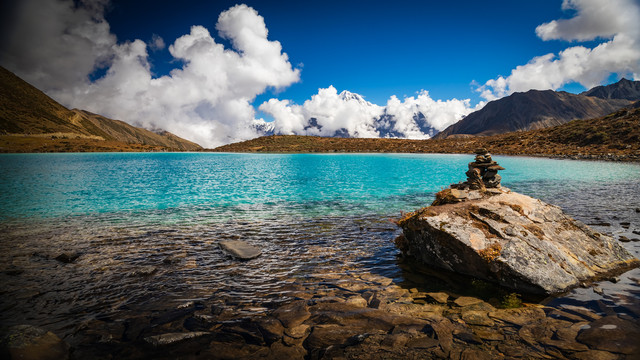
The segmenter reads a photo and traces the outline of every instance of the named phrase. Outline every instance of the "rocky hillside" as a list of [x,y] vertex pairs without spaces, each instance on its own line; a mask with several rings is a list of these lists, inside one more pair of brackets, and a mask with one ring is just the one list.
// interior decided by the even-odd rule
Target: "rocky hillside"
[[517,93],[489,103],[482,109],[473,113],[439,133],[436,138],[445,138],[453,135],[466,134],[483,136],[500,134],[513,131],[535,130],[563,124],[575,119],[586,119],[600,117],[630,105],[634,101],[640,100],[640,82],[631,81],[623,79],[617,83],[606,86],[600,86],[579,94],[574,94],[549,90],[532,90],[522,93]]
[[426,153],[472,153],[477,147],[485,147],[495,154],[553,156],[584,158],[611,159],[640,161],[640,108],[623,109],[600,118],[585,120],[575,120],[565,124],[540,130],[523,131],[483,137],[465,137],[423,140],[341,138],[330,138],[303,136],[269,136],[223,146],[212,150],[226,152],[373,152]]
[[582,95],[596,97],[603,99],[624,99],[632,101],[640,100],[640,81],[631,81],[624,78],[617,83],[605,86],[598,86],[580,94]]
[[41,151],[107,151],[111,150],[120,151],[163,150],[201,150],[199,145],[167,132],[156,133],[148,130],[132,126],[122,121],[114,120],[82,110],[69,110],[9,71],[0,66],[0,151],[6,152]]

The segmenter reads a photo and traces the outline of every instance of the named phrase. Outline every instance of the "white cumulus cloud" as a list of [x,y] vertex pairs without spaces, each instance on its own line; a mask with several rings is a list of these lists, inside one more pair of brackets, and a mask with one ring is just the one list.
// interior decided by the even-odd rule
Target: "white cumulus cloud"
[[[189,34],[182,36],[169,46],[169,51],[174,58],[182,61],[183,65],[160,77],[152,77],[148,51],[164,48],[164,40],[155,36],[149,46],[142,40],[118,43],[104,18],[105,1],[83,1],[76,7],[72,0],[55,1],[45,0],[22,0],[18,12],[21,17],[7,41],[3,41],[2,64],[67,106],[81,108],[113,118],[124,120],[139,126],[164,129],[209,147],[253,137],[257,135],[253,127],[255,111],[251,104],[255,97],[270,87],[280,89],[300,80],[300,70],[293,68],[278,41],[271,41],[263,18],[254,9],[244,5],[237,5],[220,14],[216,26],[219,36],[230,41],[233,47],[229,49],[217,42],[204,26],[192,26]],[[106,74],[91,82],[88,76],[101,66],[106,67]]]
[[32,84],[48,92],[52,90],[62,90],[88,83],[87,75],[93,72],[95,68],[106,64],[112,55],[112,48],[116,43],[116,37],[110,33],[110,27],[104,18],[105,1],[95,0],[80,1],[77,7],[72,1],[30,0],[19,0],[12,4],[13,14],[3,14],[6,29],[0,36],[0,63]]
[[149,48],[153,50],[160,50],[165,49],[166,45],[163,38],[156,34],[153,34],[151,40],[148,44]]
[[484,99],[491,100],[505,96],[514,92],[525,91],[532,89],[557,89],[567,84],[576,82],[588,88],[601,84],[613,73],[623,76],[630,76],[636,79],[640,78],[640,5],[635,0],[563,0],[562,9],[575,11],[575,16],[568,19],[554,20],[536,27],[536,34],[543,40],[587,41],[599,39],[608,40],[592,48],[577,46],[569,47],[557,54],[547,54],[535,57],[526,64],[516,67],[507,78],[502,76],[488,81],[478,89]]
[[302,105],[294,104],[288,100],[271,99],[259,106],[260,110],[273,116],[274,120],[273,126],[276,133],[320,136],[383,137],[397,137],[417,139],[428,138],[472,112],[482,107],[484,103],[471,107],[469,99],[463,100],[453,99],[444,101],[431,99],[427,91],[422,91],[415,97],[406,97],[402,100],[392,95],[384,107],[368,102],[360,95],[346,91],[339,92],[332,86],[321,89]]

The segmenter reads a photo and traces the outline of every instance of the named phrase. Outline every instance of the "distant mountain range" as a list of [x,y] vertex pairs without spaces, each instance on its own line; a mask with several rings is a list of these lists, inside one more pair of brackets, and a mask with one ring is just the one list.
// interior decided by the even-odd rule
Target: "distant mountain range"
[[[402,138],[406,136],[396,129],[397,120],[394,115],[388,114],[385,110],[380,116],[371,119],[371,126],[378,133],[380,138]],[[418,111],[413,114],[412,120],[416,127],[422,133],[432,137],[439,132],[430,123],[428,118],[422,112]],[[365,100],[361,95],[344,90],[337,97],[343,102],[348,102],[363,109],[373,108],[375,105]],[[273,122],[266,122],[262,121],[253,123],[253,127],[260,136],[282,135],[275,128]],[[323,127],[316,117],[310,117],[304,127],[302,134],[320,134]],[[355,138],[366,137],[366,134],[357,133],[359,131],[351,132],[345,128],[340,128],[330,134],[322,136],[344,138],[357,137]]]
[[[11,144],[11,140],[6,137],[19,137],[21,141],[26,137],[45,139],[49,142],[56,140],[82,140],[82,146],[89,151],[95,145],[103,152],[108,149],[129,151],[134,150],[196,150],[203,149],[199,145],[162,130],[153,131],[132,126],[122,121],[114,120],[82,110],[75,109],[70,110],[58,103],[36,88],[32,86],[4,68],[0,66],[0,132],[4,137],[3,145]],[[55,151],[65,151],[65,149],[57,146]],[[133,148],[129,145],[140,145]]]
[[[162,130],[149,130],[132,126],[122,121],[114,120],[83,110],[66,108],[4,68],[0,67],[0,152],[23,151],[37,152],[46,151],[159,151],[166,150],[189,151],[202,149],[199,145]],[[622,80],[606,86],[598,86],[579,94],[546,90],[534,90],[518,93],[490,102],[480,110],[470,114],[440,133],[430,125],[425,115],[419,112],[413,115],[413,120],[422,133],[437,138],[464,138],[476,136],[488,136],[517,131],[537,130],[564,124],[572,120],[598,118],[624,108],[640,108],[640,81]],[[396,119],[385,112],[372,122],[382,138],[401,138],[402,134],[394,131]],[[365,108],[374,106],[358,95],[344,90],[339,95],[342,100],[354,102]],[[258,134],[277,135],[272,122],[254,122],[255,129]],[[322,127],[315,118],[310,118],[305,129],[318,134]],[[359,136],[344,129],[339,129],[330,136],[346,138]]]
[[599,86],[579,94],[574,94],[549,90],[531,90],[527,92],[519,92],[503,98],[490,102],[484,107],[445,129],[436,136],[438,138],[457,137],[473,135],[480,136],[495,135],[515,131],[523,131],[540,129],[563,124],[573,120],[595,118],[603,116],[625,107],[637,107],[640,99],[640,82],[623,79],[618,82],[607,86]]
[[[490,102],[481,109],[471,114],[440,132],[432,127],[428,117],[419,111],[414,114],[412,120],[421,133],[436,138],[496,135],[514,131],[523,131],[541,129],[563,124],[572,120],[596,118],[609,114],[625,107],[629,108],[640,107],[640,82],[623,79],[616,83],[605,86],[599,86],[579,94],[549,90],[531,90],[527,92],[521,92]],[[397,119],[386,112],[371,121],[380,138],[403,138],[404,134],[394,131]],[[346,91],[339,93],[339,99],[360,105],[363,109],[374,106],[359,95]],[[258,134],[264,136],[281,135],[274,127],[274,123],[262,122],[255,122],[253,126]],[[322,127],[317,119],[312,117],[308,121],[301,134],[327,134],[321,131]],[[351,133],[343,128],[335,131],[327,136],[343,138],[361,137],[361,134]]]
[[640,161],[640,108],[635,109],[622,109],[600,118],[576,120],[564,124],[543,129],[508,133],[489,136],[450,137],[445,139],[416,140],[381,138],[333,138],[309,136],[287,135],[267,136],[222,146],[213,150],[223,152],[282,152],[286,153],[337,152],[347,153],[351,152],[430,153],[473,153],[475,149],[485,147],[495,154],[530,155],[590,159]]

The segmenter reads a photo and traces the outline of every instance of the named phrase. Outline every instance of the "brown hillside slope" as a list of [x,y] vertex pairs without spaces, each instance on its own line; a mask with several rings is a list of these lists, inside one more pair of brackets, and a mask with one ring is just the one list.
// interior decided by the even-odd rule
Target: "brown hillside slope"
[[142,128],[134,127],[120,120],[114,120],[83,110],[73,109],[74,115],[74,121],[78,121],[84,128],[89,130],[93,134],[99,135],[105,139],[119,141],[130,144],[138,144],[162,146],[178,150],[189,151],[201,149],[201,147],[197,144],[181,138],[169,132],[165,131],[159,134]]
[[148,130],[132,126],[122,121],[114,120],[82,110],[69,110],[4,68],[0,67],[0,152],[78,151],[155,151],[168,150],[177,151],[202,149],[199,145],[167,132],[159,134]]
[[487,135],[495,135],[515,131],[535,130],[563,124],[575,119],[589,119],[603,116],[629,105],[632,101],[625,99],[604,99],[592,96],[547,90],[532,90],[525,92],[515,93],[509,96],[490,102],[480,110],[473,113],[439,133],[436,137],[441,138],[456,134]]
[[387,139],[330,138],[303,136],[270,136],[222,146],[212,150],[223,152],[385,152],[412,153],[472,153],[477,147],[487,147],[493,153],[497,154],[584,158],[635,161],[640,161],[640,108],[628,110],[623,109],[601,118],[586,120],[575,120],[565,124],[545,129],[522,132],[513,132],[495,136],[420,140]]

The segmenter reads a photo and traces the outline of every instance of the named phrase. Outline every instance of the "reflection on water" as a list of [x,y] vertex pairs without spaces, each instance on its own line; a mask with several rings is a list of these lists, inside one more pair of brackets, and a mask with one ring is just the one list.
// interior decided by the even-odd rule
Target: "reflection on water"
[[[1,195],[0,268],[2,326],[26,323],[42,326],[66,336],[83,330],[92,319],[122,319],[142,313],[176,308],[189,301],[215,303],[250,313],[261,313],[293,298],[320,294],[327,288],[355,289],[395,283],[407,288],[496,298],[507,292],[487,284],[441,271],[413,265],[402,259],[393,242],[400,230],[389,220],[431,202],[435,191],[463,177],[461,167],[470,159],[462,156],[304,156],[286,155],[267,157],[235,155],[204,157],[199,154],[179,154],[172,158],[102,156],[63,157],[57,167],[37,156],[20,167],[3,157],[0,163],[15,172],[2,174],[2,184],[14,193]],[[497,159],[506,167],[504,186],[563,207],[567,212],[604,233],[636,239],[640,230],[640,165],[506,158]],[[640,318],[640,269],[621,275],[619,283],[601,282],[604,295],[595,294],[592,288],[577,289],[559,297],[535,300],[557,307],[578,303],[600,311],[605,308]],[[229,257],[217,246],[218,240],[242,239],[262,249],[262,257],[241,263]],[[69,265],[54,259],[61,252],[77,252],[81,256]],[[622,244],[639,257],[640,240]],[[70,171],[88,167],[102,174],[75,174]]]

